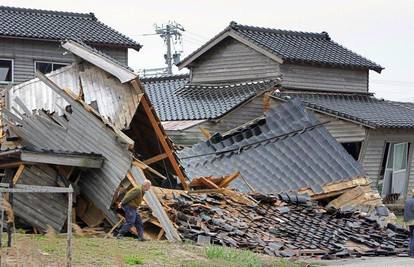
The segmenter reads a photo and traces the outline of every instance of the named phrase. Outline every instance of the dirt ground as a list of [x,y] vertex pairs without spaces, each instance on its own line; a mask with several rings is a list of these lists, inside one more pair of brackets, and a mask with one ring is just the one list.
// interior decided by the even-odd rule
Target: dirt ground
[[[167,241],[153,241],[141,242],[128,238],[120,240],[112,238],[94,237],[82,237],[76,236],[73,241],[73,266],[182,266],[186,267],[217,266],[235,266],[258,267],[262,266],[275,267],[298,267],[307,265],[273,257],[255,254],[249,251],[237,250],[218,246],[200,247],[187,242],[181,243],[171,243]],[[66,260],[66,235],[42,235],[14,234],[14,244],[11,249],[1,248],[0,266],[65,266]]]

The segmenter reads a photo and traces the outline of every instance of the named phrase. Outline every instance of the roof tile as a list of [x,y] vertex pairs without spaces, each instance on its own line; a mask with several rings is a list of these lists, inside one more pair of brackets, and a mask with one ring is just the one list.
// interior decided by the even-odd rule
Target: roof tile
[[81,40],[89,44],[118,46],[132,48],[139,50],[141,45],[126,36],[111,28],[97,20],[93,13],[85,14],[81,13],[63,12],[43,10],[10,7],[0,6],[0,36],[26,38],[46,39],[59,41],[68,38],[72,38]]

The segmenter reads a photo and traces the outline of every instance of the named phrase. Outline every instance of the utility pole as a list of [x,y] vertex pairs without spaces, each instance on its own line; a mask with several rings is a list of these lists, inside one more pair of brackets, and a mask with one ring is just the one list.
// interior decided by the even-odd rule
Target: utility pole
[[174,54],[172,54],[172,45],[180,43],[182,46],[182,32],[186,30],[179,23],[169,21],[165,26],[164,24],[160,26],[155,25],[155,30],[156,34],[163,38],[167,48],[166,54],[164,56],[166,62],[167,68],[167,74],[170,75],[172,74],[173,59],[175,63],[179,62],[182,51],[178,51],[174,48]]

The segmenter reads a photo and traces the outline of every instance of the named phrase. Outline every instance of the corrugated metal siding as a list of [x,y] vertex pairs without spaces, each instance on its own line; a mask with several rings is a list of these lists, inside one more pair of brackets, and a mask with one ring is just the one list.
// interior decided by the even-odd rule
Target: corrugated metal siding
[[192,77],[192,82],[196,83],[199,82],[207,83],[212,82],[243,80],[250,80],[266,78],[274,78],[278,76],[280,72],[278,63],[263,55],[234,39],[229,37],[213,48],[191,65]]
[[[379,175],[384,155],[385,145],[386,142],[406,142],[410,143],[410,150],[412,151],[414,148],[414,130],[409,130],[401,129],[397,130],[389,129],[369,129],[367,137],[365,144],[363,148],[361,162],[364,168],[368,175],[373,181],[375,186]],[[408,173],[408,189],[410,190],[414,188],[414,158],[412,157],[412,153],[410,153],[409,164],[410,169]]]
[[285,64],[280,64],[280,71],[282,75],[282,86],[289,88],[293,88],[304,89],[347,92],[368,92],[368,70],[353,70],[336,68],[320,67],[305,65]]
[[[30,223],[32,226],[40,229],[46,231],[49,226],[58,231],[60,231],[64,224],[67,217],[67,209],[68,203],[67,194],[47,193],[18,193],[13,194],[14,198],[13,210],[18,217]],[[57,171],[46,165],[35,165],[33,166],[27,166],[16,184],[19,184],[45,186],[58,186],[57,181]]]
[[[64,54],[65,50],[61,48],[59,42],[38,41],[32,40],[8,39],[0,38],[0,58],[7,58],[14,59],[14,83],[16,84],[27,81],[34,78],[34,62],[38,60],[43,61],[70,63],[74,61],[74,56],[69,53]],[[102,48],[97,48],[123,63],[127,65],[128,59],[127,49],[123,48]]]
[[[128,84],[122,84],[114,77],[86,62],[80,64],[76,64],[58,70],[47,75],[52,80],[59,86],[63,88],[69,89],[76,94],[79,94],[81,87],[83,91],[85,102],[89,104],[96,101],[100,114],[113,122],[118,129],[123,129],[130,123],[139,103],[139,99],[135,90]],[[15,106],[20,112],[24,111],[12,103],[17,95],[30,110],[41,109],[58,112],[59,116],[63,114],[62,107],[68,105],[60,96],[56,94],[46,85],[37,78],[13,87],[9,92],[9,100],[12,106]]]
[[167,131],[167,133],[172,140],[175,144],[184,145],[192,145],[201,141],[204,141],[205,139],[200,130],[200,126],[201,127],[207,130],[212,134],[218,132],[223,133],[233,129],[239,126],[255,119],[263,115],[263,94],[256,97],[232,111],[216,122],[214,121],[206,121],[202,123],[181,131]]
[[118,142],[116,134],[92,113],[88,112],[77,102],[70,100],[72,108],[72,114],[66,114],[68,120],[67,129],[62,128],[50,120],[41,119],[36,114],[29,117],[24,116],[22,127],[12,127],[16,134],[24,140],[24,142],[39,148],[55,150],[72,151],[100,154],[104,156],[105,160],[101,169],[89,170],[86,176],[85,174],[80,181],[81,190],[97,207],[105,212],[109,218],[114,218],[113,213],[108,210],[112,202],[112,198],[115,191],[125,176],[131,165],[132,157],[131,153]]

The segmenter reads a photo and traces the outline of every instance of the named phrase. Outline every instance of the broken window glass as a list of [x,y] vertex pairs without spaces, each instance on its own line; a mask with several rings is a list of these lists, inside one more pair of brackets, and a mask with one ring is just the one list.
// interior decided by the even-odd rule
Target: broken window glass
[[0,83],[6,83],[11,82],[13,81],[12,72],[13,66],[13,62],[12,60],[0,59]]
[[41,61],[37,61],[35,62],[36,70],[37,70],[44,74],[54,71],[68,65],[69,64],[63,63],[45,62]]

